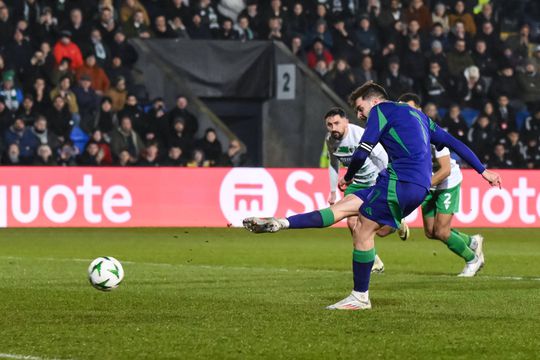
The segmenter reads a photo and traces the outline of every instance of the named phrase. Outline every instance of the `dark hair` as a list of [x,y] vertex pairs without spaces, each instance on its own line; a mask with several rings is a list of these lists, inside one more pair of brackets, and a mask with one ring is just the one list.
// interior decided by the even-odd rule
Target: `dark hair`
[[332,107],[324,116],[324,118],[325,120],[336,115],[346,119],[347,116],[345,112],[342,108],[336,107]]
[[354,107],[355,103],[358,98],[367,99],[374,97],[381,98],[385,100],[390,99],[385,89],[380,85],[372,81],[368,81],[358,88],[351,93],[348,100],[350,105]]
[[404,93],[398,98],[398,102],[407,102],[412,101],[416,107],[420,107],[421,105],[421,100],[420,96],[414,93]]

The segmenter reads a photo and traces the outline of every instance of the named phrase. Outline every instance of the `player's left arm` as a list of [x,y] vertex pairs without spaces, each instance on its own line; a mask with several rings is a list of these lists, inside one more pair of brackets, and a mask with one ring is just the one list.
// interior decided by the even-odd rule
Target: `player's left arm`
[[445,131],[432,121],[430,122],[431,138],[431,143],[435,145],[439,151],[442,147],[447,147],[455,152],[463,159],[474,169],[483,176],[485,180],[489,182],[491,186],[497,186],[501,187],[502,183],[502,179],[499,174],[488,170],[486,168],[470,148],[460,141]]
[[352,157],[352,159],[347,171],[343,179],[341,179],[339,184],[340,188],[345,185],[350,184],[354,176],[364,164],[367,158],[371,153],[379,141],[382,132],[386,124],[386,118],[385,121],[385,125],[380,126],[381,122],[379,120],[379,112],[381,111],[378,106],[374,106],[370,112],[364,133],[357,148]]
[[433,174],[431,182],[431,186],[434,187],[438,185],[439,184],[450,175],[451,170],[451,166],[450,155],[445,155],[437,157],[436,156],[436,161],[437,161],[439,165],[439,169]]

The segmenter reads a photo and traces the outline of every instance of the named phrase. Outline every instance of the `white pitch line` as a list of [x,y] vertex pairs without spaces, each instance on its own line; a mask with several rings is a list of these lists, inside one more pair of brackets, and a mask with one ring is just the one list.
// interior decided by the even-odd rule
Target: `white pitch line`
[[27,355],[14,354],[4,353],[0,353],[0,359],[7,359],[26,360],[61,360],[59,359],[51,358],[47,358],[35,356]]
[[[121,261],[121,263],[126,264],[141,265],[163,267],[175,267],[196,268],[216,270],[227,270],[250,271],[270,271],[279,272],[302,273],[350,273],[349,270],[312,269],[299,269],[277,268],[252,267],[244,266],[203,265],[201,264],[182,264],[160,263],[147,262]],[[35,260],[73,262],[91,262],[93,259],[73,258],[63,258],[43,257],[31,258],[27,257],[5,256],[0,256],[0,259],[17,260],[26,260],[30,259]],[[505,276],[485,275],[481,275],[476,278],[485,279],[523,281],[540,281],[540,277],[535,277],[513,276],[511,275]],[[439,276],[453,278],[453,275],[437,275],[425,274],[419,276]]]

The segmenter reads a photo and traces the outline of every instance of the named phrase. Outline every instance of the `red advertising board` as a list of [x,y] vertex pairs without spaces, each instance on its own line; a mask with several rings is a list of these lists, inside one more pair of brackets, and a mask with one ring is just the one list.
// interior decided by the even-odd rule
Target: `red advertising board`
[[[223,227],[230,223],[236,226],[240,225],[243,218],[249,216],[287,216],[326,207],[329,183],[327,169],[212,168],[208,169],[178,168],[125,168],[1,167],[0,172],[0,227],[138,227],[193,226]],[[456,215],[454,226],[464,227],[540,227],[540,171],[509,170],[500,172],[504,180],[504,189],[490,188],[475,171],[465,170],[462,191],[461,211]],[[421,226],[420,211],[415,211],[407,219],[412,226]]]

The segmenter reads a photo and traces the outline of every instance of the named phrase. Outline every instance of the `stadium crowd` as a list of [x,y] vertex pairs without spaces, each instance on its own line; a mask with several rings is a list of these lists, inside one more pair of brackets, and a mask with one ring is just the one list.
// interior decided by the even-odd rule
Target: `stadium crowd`
[[[280,40],[288,44],[295,55],[317,73],[344,100],[353,88],[368,80],[376,81],[387,88],[393,100],[406,91],[422,95],[426,113],[455,136],[472,147],[483,161],[493,168],[540,168],[540,48],[529,23],[522,23],[515,32],[501,33],[499,2],[493,4],[488,1],[368,0],[271,0],[267,1],[245,0],[0,0],[0,121],[2,164],[72,165],[209,166],[243,166],[247,160],[239,142],[233,139],[225,153],[214,129],[208,128],[202,138],[197,138],[198,120],[189,110],[187,98],[179,95],[173,108],[168,109],[161,98],[145,100],[145,90],[133,70],[137,55],[128,38],[178,38],[246,41],[257,40]],[[91,139],[80,151],[72,140],[74,125]]]

